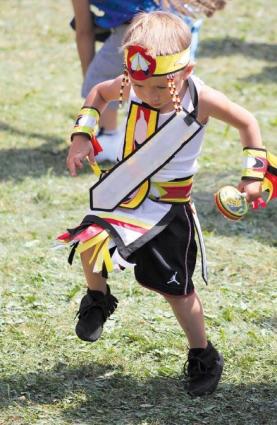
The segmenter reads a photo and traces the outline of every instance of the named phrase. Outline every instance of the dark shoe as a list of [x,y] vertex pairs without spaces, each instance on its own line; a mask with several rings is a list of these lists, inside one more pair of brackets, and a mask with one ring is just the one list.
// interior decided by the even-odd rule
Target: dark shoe
[[215,391],[221,376],[224,362],[223,357],[213,346],[209,341],[207,348],[203,350],[195,349],[189,349],[188,359],[184,367],[185,381],[187,385],[188,394],[192,396],[201,396],[210,394]]
[[96,291],[87,289],[87,294],[83,297],[81,301],[79,310],[76,315],[79,319],[75,329],[77,336],[81,339],[85,341],[94,342],[100,337],[103,331],[103,326],[108,317],[114,312],[117,306],[118,300],[110,293],[110,289],[107,284],[107,292],[105,296],[101,291]]

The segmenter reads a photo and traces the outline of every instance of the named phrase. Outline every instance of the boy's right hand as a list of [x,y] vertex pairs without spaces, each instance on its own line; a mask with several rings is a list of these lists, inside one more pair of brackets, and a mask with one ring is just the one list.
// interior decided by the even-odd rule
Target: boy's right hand
[[83,168],[83,161],[87,156],[90,163],[94,163],[95,161],[94,152],[92,144],[88,137],[81,135],[75,135],[71,144],[68,154],[66,162],[68,168],[72,177],[77,175],[77,170]]

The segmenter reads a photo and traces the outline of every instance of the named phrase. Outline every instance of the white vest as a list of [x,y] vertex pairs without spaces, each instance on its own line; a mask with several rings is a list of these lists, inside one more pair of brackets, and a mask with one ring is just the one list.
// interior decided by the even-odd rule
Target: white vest
[[[184,178],[195,174],[198,170],[197,159],[200,154],[204,136],[205,125],[202,130],[196,134],[196,136],[188,143],[162,168],[150,178],[153,181],[159,182],[172,180],[178,178]],[[186,111],[192,112],[194,108],[190,94],[188,87],[182,101],[182,105]],[[138,121],[135,132],[137,141],[141,143],[145,140],[145,130],[143,124]],[[158,128],[175,112],[173,111],[168,113],[159,114]],[[195,85],[198,95],[198,97],[203,83],[199,78],[192,76],[192,79]],[[135,94],[132,88],[131,89],[129,98],[129,102],[133,101],[138,103],[142,103],[140,99]]]

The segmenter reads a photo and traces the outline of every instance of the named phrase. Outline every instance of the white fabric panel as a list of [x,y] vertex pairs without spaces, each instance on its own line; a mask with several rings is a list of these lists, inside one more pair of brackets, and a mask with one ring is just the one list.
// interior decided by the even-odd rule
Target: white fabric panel
[[124,197],[132,192],[135,188],[139,186],[142,181],[146,180],[152,171],[160,167],[168,158],[172,156],[185,140],[189,139],[201,126],[196,122],[192,122],[188,127],[184,120],[187,115],[183,110],[173,118],[152,137],[138,150],[130,157],[125,160],[121,165],[113,169],[112,172],[97,185],[92,189],[92,203],[93,209],[112,210],[121,202]]
[[[198,171],[197,159],[201,152],[205,130],[205,126],[194,138],[191,142],[186,145],[161,169],[151,177],[152,181],[160,182],[172,180],[177,178],[181,178],[193,175]],[[182,105],[187,111],[191,112],[194,108],[191,99],[189,90],[188,88],[182,101]],[[163,114],[159,114],[159,117],[158,128],[167,120],[171,117],[174,112]],[[204,83],[198,78],[192,75],[192,79],[196,87],[198,94],[198,96]],[[140,144],[144,136],[143,131],[140,136],[139,133],[141,126],[136,126],[136,139]],[[140,99],[136,97],[135,92],[131,90],[129,101],[134,101],[138,103],[141,103]]]
[[[151,229],[170,211],[171,205],[167,204],[157,203],[147,198],[145,200],[138,208],[129,210],[118,208],[110,213],[108,212],[106,213],[102,211],[89,210],[87,214],[94,215],[98,216],[103,219],[111,217],[115,219],[120,218],[124,221],[124,217],[127,222],[131,219],[134,224],[138,226],[142,223]],[[119,226],[115,224],[109,224],[114,228],[121,238],[125,246],[127,246],[132,243],[142,235],[141,233],[131,229],[127,227]]]

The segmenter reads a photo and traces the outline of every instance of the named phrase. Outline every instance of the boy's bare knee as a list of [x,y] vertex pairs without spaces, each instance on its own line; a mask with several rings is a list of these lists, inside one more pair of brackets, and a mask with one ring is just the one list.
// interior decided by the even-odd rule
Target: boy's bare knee
[[163,294],[163,296],[168,303],[170,304],[174,304],[180,302],[180,301],[185,303],[186,301],[190,301],[192,296],[196,293],[193,290],[190,294],[184,295],[179,295]]

